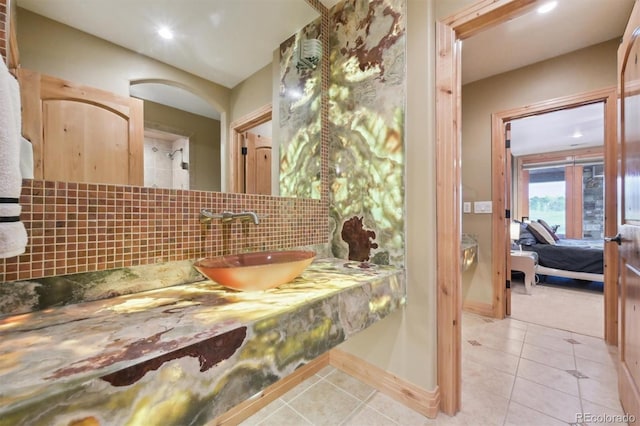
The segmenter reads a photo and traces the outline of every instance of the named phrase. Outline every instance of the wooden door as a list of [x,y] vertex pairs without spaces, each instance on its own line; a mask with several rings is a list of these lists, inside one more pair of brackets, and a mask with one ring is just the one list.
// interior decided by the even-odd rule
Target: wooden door
[[618,72],[621,101],[620,120],[620,188],[619,211],[620,219],[619,230],[621,238],[617,240],[619,244],[620,271],[619,322],[619,396],[625,412],[640,419],[640,247],[640,65],[637,60],[640,55],[640,8],[637,0],[618,52]]
[[143,155],[144,136],[143,103],[138,99],[116,95],[112,93],[19,68],[18,72],[23,109],[23,135],[32,142],[34,150],[34,175],[36,179],[76,182],[143,185],[144,174]]
[[251,132],[244,132],[240,156],[238,156],[239,163],[237,167],[240,192],[252,194],[258,194],[271,195],[271,139],[267,137]]
[[506,269],[505,278],[506,282],[505,289],[505,315],[511,316],[511,246],[512,242],[510,232],[511,224],[513,220],[513,216],[512,187],[512,158],[510,146],[511,140],[511,122],[504,123],[505,141],[505,200],[505,204],[508,210],[508,214],[505,214],[506,241],[505,242],[505,263]]

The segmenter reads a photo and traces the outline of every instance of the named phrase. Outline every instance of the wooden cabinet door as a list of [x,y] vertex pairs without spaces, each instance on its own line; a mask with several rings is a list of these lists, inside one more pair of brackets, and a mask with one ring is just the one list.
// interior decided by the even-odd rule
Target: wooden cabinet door
[[618,51],[618,73],[620,93],[620,184],[621,182],[619,205],[620,222],[619,229],[621,240],[619,245],[620,271],[619,321],[619,353],[620,361],[618,382],[620,399],[625,412],[640,419],[640,252],[640,88],[640,65],[637,60],[640,55],[640,4],[636,2],[621,45]]
[[117,95],[102,90],[80,85],[25,69],[18,70],[23,110],[23,135],[32,142],[34,150],[34,175],[36,179],[76,182],[142,185],[144,177],[143,152],[144,137],[143,104],[141,100]]

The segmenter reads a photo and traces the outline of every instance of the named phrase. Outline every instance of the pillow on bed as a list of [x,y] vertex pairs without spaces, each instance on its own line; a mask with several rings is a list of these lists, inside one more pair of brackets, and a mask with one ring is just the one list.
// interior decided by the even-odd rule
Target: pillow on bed
[[555,241],[559,241],[559,237],[555,234],[554,230],[549,226],[547,222],[542,219],[538,219],[538,222],[545,228]]
[[527,224],[522,222],[518,222],[520,223],[520,237],[517,241],[517,244],[521,245],[530,246],[531,246],[537,243],[537,241],[535,237],[527,228]]
[[527,225],[529,230],[534,236],[538,242],[538,243],[545,244],[555,245],[556,243],[552,236],[548,232],[540,223],[536,222],[531,222]]

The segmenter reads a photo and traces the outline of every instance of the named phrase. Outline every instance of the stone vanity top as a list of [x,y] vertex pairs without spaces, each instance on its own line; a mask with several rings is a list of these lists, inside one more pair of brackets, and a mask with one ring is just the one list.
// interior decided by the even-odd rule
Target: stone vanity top
[[[299,277],[290,283],[266,292],[236,292],[228,290],[211,281],[204,281],[24,314],[0,318],[0,414],[50,396],[93,379],[107,377],[134,365],[180,353],[174,356],[195,356],[185,349],[208,339],[238,330],[249,330],[257,321],[289,314],[303,307],[376,282],[385,282],[385,290],[367,287],[367,309],[381,318],[404,303],[405,287],[401,269],[336,259],[318,259]],[[347,336],[369,325],[365,324],[343,332]],[[203,363],[212,362],[198,352],[202,372]]]

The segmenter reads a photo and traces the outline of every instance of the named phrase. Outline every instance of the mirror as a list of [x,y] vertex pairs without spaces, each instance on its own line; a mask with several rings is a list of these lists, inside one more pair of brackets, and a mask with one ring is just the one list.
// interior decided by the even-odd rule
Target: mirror
[[[146,143],[139,156],[144,159],[144,174],[139,167],[128,183],[151,186],[216,191],[239,187],[234,181],[238,167],[233,149],[242,149],[233,138],[231,126],[268,104],[272,104],[272,151],[269,158],[272,195],[320,198],[319,184],[320,180],[320,66],[301,63],[314,55],[299,55],[309,47],[303,42],[310,38],[320,38],[320,14],[304,0],[265,1],[261,0],[85,0],[17,0],[17,36],[21,68],[84,86],[90,86],[119,96],[143,99],[144,124]],[[68,156],[56,147],[57,165]]]

